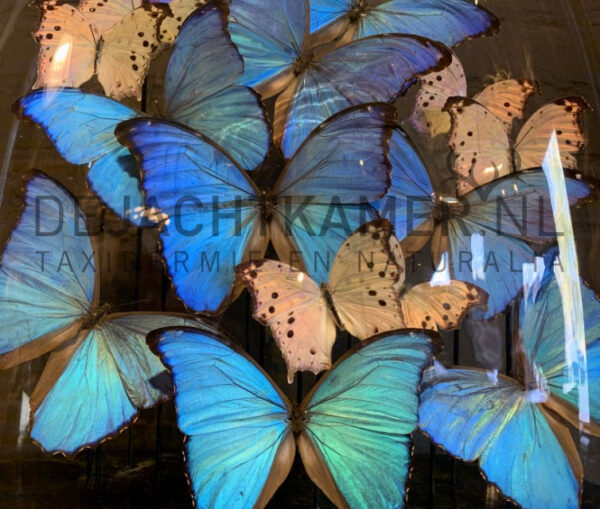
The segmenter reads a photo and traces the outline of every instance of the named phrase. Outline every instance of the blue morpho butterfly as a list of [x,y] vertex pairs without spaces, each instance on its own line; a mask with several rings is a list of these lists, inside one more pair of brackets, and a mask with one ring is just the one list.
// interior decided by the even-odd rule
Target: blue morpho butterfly
[[3,252],[0,269],[0,314],[3,326],[0,335],[0,368],[7,368],[40,356],[52,350],[42,375],[30,398],[31,414],[31,436],[45,451],[72,454],[84,447],[92,445],[121,429],[135,417],[139,408],[151,407],[167,397],[168,385],[159,390],[161,377],[166,374],[160,361],[148,350],[145,339],[148,332],[159,327],[198,324],[197,320],[178,314],[143,312],[111,313],[107,305],[99,305],[99,273],[94,242],[82,221],[83,214],[70,194],[61,186],[46,176],[36,174],[27,184],[25,208]]
[[419,427],[451,454],[468,461],[479,461],[479,465],[489,482],[496,484],[505,495],[525,508],[578,508],[583,471],[579,455],[566,422],[595,436],[600,436],[600,317],[600,305],[594,292],[582,284],[583,307],[587,348],[589,400],[592,423],[580,423],[578,417],[578,392],[576,387],[567,393],[564,320],[561,295],[554,272],[563,269],[556,262],[547,268],[539,290],[533,299],[521,299],[519,317],[521,329],[515,351],[518,355],[519,366],[513,370],[518,376],[512,378],[472,368],[443,369],[439,366],[426,371],[423,380],[419,418]]
[[419,35],[430,39],[439,41],[449,47],[457,45],[465,40],[482,35],[490,35],[498,29],[500,23],[494,15],[482,7],[474,4],[469,0],[310,0],[310,31],[319,37],[335,38],[341,35],[344,41],[389,33],[403,33]]
[[[476,188],[460,197],[439,195],[434,192],[426,169],[415,149],[402,131],[395,130],[390,141],[390,160],[392,164],[392,184],[385,198],[376,204],[381,214],[390,220],[407,256],[417,251],[431,238],[432,257],[435,265],[441,269],[449,268],[451,279],[469,282],[485,290],[489,294],[488,311],[473,310],[473,315],[478,318],[489,318],[503,311],[522,289],[522,264],[534,262],[535,253],[527,242],[548,243],[556,237],[547,181],[541,168],[519,171]],[[566,172],[567,191],[571,205],[590,195],[590,188],[574,172]]]
[[432,343],[424,331],[396,331],[368,340],[343,356],[319,382],[299,405],[291,403],[262,369],[230,340],[192,328],[169,328],[151,333],[147,340],[173,374],[179,428],[186,435],[185,452],[189,482],[197,507],[223,508],[242,507],[264,507],[290,471],[297,447],[308,475],[338,507],[403,507],[405,491],[411,460],[411,435],[417,423],[418,389],[423,369],[431,359]]
[[[227,34],[225,14],[211,3],[197,11],[186,20],[177,39],[167,67],[165,86],[165,109],[167,116],[201,132],[229,151],[244,169],[252,170],[262,162],[270,146],[270,136],[263,109],[257,96],[250,88],[234,85],[243,72],[243,60]],[[17,102],[14,107],[23,116],[42,126],[62,156],[73,164],[90,164],[88,179],[92,188],[112,210],[139,225],[152,226],[154,222],[141,213],[145,208],[140,188],[139,175],[135,160],[127,150],[118,143],[113,131],[119,122],[139,116],[138,112],[109,98],[84,92],[78,89],[44,89],[34,91]]]
[[414,35],[377,35],[337,47],[330,44],[312,45],[309,32],[309,0],[232,0],[230,6],[229,30],[244,59],[245,71],[239,83],[252,86],[265,98],[281,92],[275,103],[273,131],[275,140],[280,143],[285,156],[290,157],[313,129],[330,116],[353,105],[371,102],[392,102],[407,89],[417,76],[434,69],[441,69],[451,62],[451,53],[442,45]]
[[162,252],[179,297],[193,310],[205,312],[220,311],[231,296],[235,266],[245,260],[263,258],[270,239],[281,261],[290,265],[302,267],[317,284],[327,281],[330,265],[343,242],[350,234],[376,214],[367,202],[383,197],[389,186],[388,143],[396,110],[389,104],[376,103],[354,107],[337,114],[315,129],[286,165],[273,188],[260,191],[229,155],[206,138],[173,123],[149,119],[134,119],[121,124],[116,135],[138,158],[142,172],[142,184],[148,200],[152,200],[166,217],[161,232]]

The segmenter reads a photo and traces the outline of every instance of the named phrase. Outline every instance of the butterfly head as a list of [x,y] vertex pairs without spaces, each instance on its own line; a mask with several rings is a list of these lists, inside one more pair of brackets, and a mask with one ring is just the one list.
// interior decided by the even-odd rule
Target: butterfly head
[[81,328],[84,330],[91,330],[100,325],[105,321],[107,317],[111,310],[111,305],[107,303],[100,306],[93,307],[84,315]]
[[354,0],[350,9],[349,14],[350,22],[354,22],[358,21],[361,17],[365,16],[368,8],[368,0]]

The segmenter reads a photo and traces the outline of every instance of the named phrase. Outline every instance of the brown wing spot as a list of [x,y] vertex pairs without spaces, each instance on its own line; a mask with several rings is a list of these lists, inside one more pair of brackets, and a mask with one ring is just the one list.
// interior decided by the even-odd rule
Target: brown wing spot
[[273,298],[271,299],[276,299],[278,298],[278,294],[277,292],[273,292],[271,296]]
[[249,276],[254,279],[255,278],[257,277],[257,272],[254,270],[253,270],[249,272]]
[[310,349],[310,353],[313,355],[315,355],[317,352],[316,348],[312,347]]
[[271,314],[275,312],[275,308],[274,306],[270,306],[268,310]]
[[295,322],[295,318],[294,317],[290,317],[287,321],[287,323],[291,325],[292,324]]
[[448,315],[443,315],[442,318],[445,322],[446,321],[448,320]]
[[374,296],[378,294],[377,293],[375,290],[371,290],[368,292],[370,296]]
[[293,330],[289,330],[287,333],[287,336],[288,338],[292,338],[294,336],[294,332]]
[[448,303],[443,303],[443,307],[445,310],[449,310],[451,309],[451,305]]
[[427,327],[427,323],[424,321],[421,322],[422,328],[426,328]]
[[384,271],[381,271],[378,273],[381,278],[384,278],[386,274],[385,273]]
[[385,306],[387,305],[386,301],[382,300],[379,300],[378,303],[380,306]]

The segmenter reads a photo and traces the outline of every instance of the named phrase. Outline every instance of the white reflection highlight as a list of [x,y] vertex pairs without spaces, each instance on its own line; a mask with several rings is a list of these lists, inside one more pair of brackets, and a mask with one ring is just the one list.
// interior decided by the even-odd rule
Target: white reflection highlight
[[545,263],[543,257],[536,257],[533,263],[522,263],[524,298],[525,308],[534,301],[541,284],[545,269]]
[[303,272],[299,272],[297,276],[297,281],[301,283],[303,282],[305,275]]
[[21,398],[21,403],[18,433],[17,446],[19,448],[22,446],[23,440],[29,436],[27,431],[29,423],[30,417],[30,399],[27,393],[23,390]]
[[451,279],[450,274],[448,257],[448,253],[444,252],[441,257],[440,261],[434,272],[430,281],[430,286],[442,286],[450,284]]
[[485,253],[484,236],[479,233],[475,233],[471,235],[472,270],[472,276],[475,281],[482,280],[480,281],[485,281]]
[[560,290],[563,307],[565,334],[565,347],[566,373],[568,381],[563,387],[563,392],[568,393],[577,386],[578,394],[579,420],[586,423],[590,422],[587,358],[583,307],[580,283],[578,261],[575,246],[574,235],[566,186],[556,132],[553,131],[542,166],[545,175],[548,182],[553,213],[557,232],[562,232],[557,237],[560,258],[562,265],[562,270],[554,265],[554,273]]

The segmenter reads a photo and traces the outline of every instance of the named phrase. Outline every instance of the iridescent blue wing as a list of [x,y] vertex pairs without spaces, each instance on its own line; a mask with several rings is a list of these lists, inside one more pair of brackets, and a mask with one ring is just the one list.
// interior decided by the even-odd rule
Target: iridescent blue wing
[[330,25],[327,31],[349,31],[348,35],[357,39],[370,36],[394,33],[414,34],[439,41],[448,46],[454,46],[467,39],[495,31],[500,23],[491,13],[467,0],[367,0],[362,7],[351,0],[312,0],[311,5],[311,33]]
[[[238,83],[250,86],[263,85],[268,82],[284,81],[291,76],[293,65],[304,47],[308,28],[308,0],[232,0],[230,4],[229,29],[232,39],[243,57],[245,66],[244,73]],[[282,88],[278,86],[268,96]]]
[[351,106],[373,102],[393,102],[413,81],[415,77],[447,65],[451,58],[447,49],[436,43],[412,36],[389,35],[375,36],[350,43],[336,49],[330,50],[315,58],[288,86],[278,98],[275,107],[274,134],[276,141],[280,140],[285,157],[291,157],[313,129],[333,115]]
[[168,65],[165,84],[165,105],[168,116],[204,134],[228,152],[244,169],[252,170],[262,162],[269,148],[270,133],[258,96],[250,88],[234,85],[245,69],[242,58],[227,32],[225,13],[212,3],[191,15],[184,23],[176,40]]
[[[489,295],[488,310],[483,317],[488,318],[502,311],[518,294],[523,284],[522,263],[532,263],[535,254],[525,241],[540,242],[550,242],[555,236],[553,219],[547,182],[542,170],[528,170],[496,180],[464,195],[456,206],[458,211],[438,226],[434,235],[434,259],[439,260],[441,252],[446,250],[446,239],[449,244],[451,266],[453,279],[470,282],[485,290]],[[571,178],[566,178],[567,190],[571,205],[590,194],[590,190],[584,182]]]
[[[391,185],[387,195],[373,204],[380,211],[381,215],[389,220],[393,224],[396,237],[403,243],[403,250],[407,256],[418,250],[424,244],[431,235],[431,231],[418,231],[431,222],[433,209],[433,191],[428,174],[421,159],[405,134],[398,128],[393,133],[390,142],[389,158],[392,166],[391,179]],[[411,237],[411,244],[416,248],[412,249],[405,249],[404,246],[408,241],[407,237]]]
[[294,456],[295,448],[290,426],[288,405],[268,377],[258,366],[229,343],[196,329],[168,329],[155,332],[148,340],[154,341],[163,361],[173,374],[179,428],[186,436],[185,448],[188,476],[197,507],[223,508],[263,506],[288,473]]
[[[562,299],[557,280],[553,275],[553,265],[547,269],[546,275],[533,303],[527,303],[522,299],[520,310],[520,324],[522,331],[522,346],[529,361],[537,367],[548,383],[548,388],[557,396],[578,408],[578,390],[576,385],[567,393],[564,389],[569,385],[567,377],[567,366],[565,352],[565,331]],[[593,419],[600,423],[600,305],[594,291],[581,282],[581,287],[587,348],[588,379],[590,414]],[[555,270],[562,270],[557,264]]]
[[474,369],[430,369],[424,374],[421,390],[421,404],[419,410],[419,427],[451,454],[467,461],[479,460],[479,464],[488,481],[497,485],[505,495],[524,507],[573,508],[578,507],[581,468],[575,447],[568,431],[546,412],[541,405],[532,402],[528,392],[513,380]]
[[364,344],[355,354],[343,358],[322,380],[303,405],[306,415],[306,430],[300,435],[298,446],[306,469],[313,480],[338,507],[403,507],[405,490],[411,462],[411,434],[417,426],[418,389],[423,369],[431,359],[432,346],[426,334],[394,332]]
[[83,165],[91,165],[88,176],[91,187],[114,212],[138,225],[147,226],[152,224],[139,214],[144,208],[136,162],[127,149],[120,145],[114,134],[115,128],[120,122],[138,116],[137,112],[109,98],[84,92],[78,89],[60,88],[62,89],[39,89],[20,99],[14,107],[19,110],[21,116],[28,118],[43,128],[63,158],[74,164]]
[[0,270],[0,313],[3,325],[0,335],[0,367],[4,368],[39,356],[75,335],[82,319],[91,306],[94,299],[95,279],[94,249],[90,237],[82,220],[83,214],[70,194],[61,186],[43,175],[36,175],[28,181],[25,199],[25,208],[3,252]]
[[137,414],[138,409],[151,407],[168,396],[168,384],[162,384],[163,392],[155,387],[165,369],[161,362],[150,350],[146,344],[146,335],[154,329],[167,326],[198,325],[197,321],[184,316],[155,313],[122,313],[108,316],[106,321],[92,330],[82,333],[78,339],[53,352],[30,400],[33,414],[31,436],[45,451],[72,454],[121,431]]
[[[347,237],[361,225],[373,218],[374,212],[368,203],[382,196],[389,186],[388,142],[394,119],[394,109],[386,104],[373,104],[351,108],[329,119],[316,129],[299,149],[293,159],[289,162],[275,188],[277,197],[276,216],[286,234],[291,237],[308,273],[317,283],[326,282],[330,266],[339,248]],[[283,262],[294,264],[284,257]]]
[[161,232],[162,252],[178,295],[186,305],[195,310],[211,312],[218,310],[231,291],[234,278],[234,266],[241,262],[245,252],[252,242],[260,236],[259,211],[255,188],[240,168],[224,153],[207,139],[173,123],[149,119],[135,119],[120,125],[117,131],[118,138],[134,152],[142,170],[142,183],[148,203],[154,203],[165,217]]

